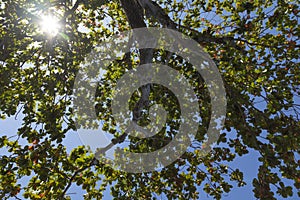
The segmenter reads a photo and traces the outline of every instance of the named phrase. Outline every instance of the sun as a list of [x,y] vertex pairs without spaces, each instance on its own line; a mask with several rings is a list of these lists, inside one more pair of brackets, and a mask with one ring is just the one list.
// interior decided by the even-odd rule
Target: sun
[[55,36],[59,32],[60,26],[59,21],[55,16],[49,15],[45,15],[41,17],[41,29],[42,31],[50,36]]

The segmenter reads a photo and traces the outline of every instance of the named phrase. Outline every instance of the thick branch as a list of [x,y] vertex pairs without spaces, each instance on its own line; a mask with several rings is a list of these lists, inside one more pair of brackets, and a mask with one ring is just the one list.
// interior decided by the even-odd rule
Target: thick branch
[[133,29],[135,28],[139,28],[146,27],[146,25],[143,18],[143,12],[142,8],[139,3],[135,0],[129,0],[131,1],[125,0],[120,0],[123,8],[127,17],[129,24]]
[[[126,1],[128,0],[121,0],[121,3],[127,17],[129,24],[133,29],[136,28],[141,28],[146,27],[146,25],[143,18],[143,12],[142,8],[136,0]],[[136,104],[133,110],[133,120],[132,118],[133,123],[137,123],[142,116],[142,110],[149,105],[149,98],[151,85],[147,83],[147,85],[141,87],[141,97],[137,103]],[[121,136],[118,137],[113,139],[110,144],[109,143],[106,147],[102,148],[95,153],[96,157],[107,152],[110,149],[116,144],[121,143],[124,141],[128,134],[134,126],[130,125]],[[140,64],[152,63],[153,53],[153,49],[140,49]],[[144,42],[143,39],[145,38],[137,38],[138,42]],[[129,44],[130,46],[132,41],[130,38],[128,46]],[[151,36],[149,32],[145,32],[145,34],[149,34],[150,38]],[[130,55],[126,54],[125,56],[126,58]]]
[[138,0],[138,1],[140,5],[145,11],[147,17],[152,17],[156,18],[159,22],[167,28],[174,29],[176,29],[177,25],[176,23],[171,20],[167,13],[156,3],[150,0]]
[[244,51],[241,47],[237,45],[233,37],[216,37],[210,34],[205,33],[201,33],[198,31],[186,26],[180,25],[174,22],[162,8],[156,3],[150,0],[138,0],[138,1],[141,6],[145,11],[145,12],[148,17],[152,17],[154,18],[167,28],[174,29],[181,31],[178,29],[184,29],[192,33],[194,35],[191,37],[199,43],[215,43],[228,45],[240,51]]

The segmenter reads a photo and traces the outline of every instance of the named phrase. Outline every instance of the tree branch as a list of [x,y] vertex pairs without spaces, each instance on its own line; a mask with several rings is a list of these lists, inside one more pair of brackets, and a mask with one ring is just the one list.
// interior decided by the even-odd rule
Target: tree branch
[[95,165],[95,157],[90,163],[90,164],[77,170],[78,171],[75,171],[71,178],[69,180],[68,184],[65,188],[61,195],[62,200],[63,199],[66,193],[70,187],[71,187],[72,183],[78,174],[83,171],[89,168],[94,165]]
[[205,33],[201,33],[198,31],[186,26],[175,23],[168,15],[157,3],[150,0],[138,0],[139,4],[143,8],[145,12],[147,17],[152,17],[158,20],[161,24],[167,28],[178,30],[182,28],[189,31],[193,34],[192,39],[193,39],[199,43],[205,43],[203,42],[209,43],[213,43],[224,44],[229,45],[240,51],[243,51],[244,54],[245,52],[241,47],[236,44],[234,38],[232,37],[217,37],[210,34]]
[[[126,138],[128,134],[134,127],[134,123],[138,122],[142,116],[142,110],[149,105],[149,98],[150,94],[151,84],[148,84],[141,87],[141,96],[139,100],[135,105],[133,111],[133,120],[132,118],[133,123],[126,129],[122,135],[116,138],[112,139],[110,144],[105,147],[100,149],[95,153],[95,157],[105,153],[115,145],[123,142]],[[141,28],[146,27],[146,23],[144,21],[142,8],[139,3],[135,0],[128,1],[126,0],[121,0],[121,3],[127,17],[129,24],[132,28]],[[153,49],[140,49],[140,64],[146,64],[152,62],[153,54]],[[137,38],[139,42],[144,42],[142,38]],[[125,54],[125,59],[128,59],[129,54]],[[132,42],[132,39],[129,39],[129,46]],[[151,37],[150,32],[144,33],[147,34]]]

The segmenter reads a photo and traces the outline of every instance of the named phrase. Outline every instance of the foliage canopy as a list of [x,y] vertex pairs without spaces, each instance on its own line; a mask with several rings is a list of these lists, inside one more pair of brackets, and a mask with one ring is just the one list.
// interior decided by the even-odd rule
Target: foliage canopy
[[[101,199],[107,186],[111,186],[111,195],[117,199],[156,199],[160,194],[170,199],[198,199],[199,193],[204,191],[218,200],[224,192],[228,194],[236,181],[239,187],[245,185],[242,171],[230,168],[230,163],[238,156],[246,155],[250,149],[258,152],[260,165],[257,177],[252,181],[254,196],[259,199],[275,199],[275,193],[282,197],[292,196],[296,190],[300,197],[299,148],[300,141],[299,106],[299,58],[300,54],[299,1],[269,0],[256,0],[244,1],[226,0],[222,1],[214,0],[159,0],[155,1],[147,0],[78,0],[74,2],[67,0],[51,0],[47,1],[35,0],[0,0],[0,115],[2,119],[22,114],[22,123],[14,137],[9,133],[1,132],[0,147],[8,151],[0,157],[0,197],[5,200],[10,197],[36,199],[67,199],[73,196],[68,194],[70,186],[76,183],[86,191],[85,199]],[[159,171],[135,174],[115,170],[94,159],[86,147],[80,146],[68,153],[62,142],[67,134],[73,134],[76,129],[72,103],[74,81],[81,64],[97,43],[127,30],[142,27],[163,27],[176,30],[192,38],[199,43],[215,62],[222,76],[225,85],[227,98],[227,114],[225,124],[216,147],[206,157],[200,157],[201,142],[204,138],[207,123],[210,116],[210,103],[205,83],[186,60],[162,50],[135,50],[122,56],[111,64],[96,92],[97,102],[96,108],[99,118],[103,121],[102,129],[114,136],[113,143],[122,143],[124,139],[116,126],[110,109],[112,92],[117,79],[140,62],[148,62],[143,56],[152,53],[152,62],[163,63],[177,70],[190,80],[198,95],[202,121],[195,141],[186,153],[173,163]],[[168,112],[166,127],[158,135],[146,140],[139,140],[133,137],[128,137],[130,151],[144,152],[164,146],[176,133],[180,111],[174,95],[164,87],[153,85],[146,101],[140,104],[142,88],[131,97],[130,106],[141,126],[148,123],[147,112],[142,112],[143,105],[147,111],[150,104],[158,103],[163,104]],[[40,25],[41,15],[55,15],[61,27],[56,35],[49,35],[42,30]],[[30,180],[27,185],[21,185],[19,180],[30,175]],[[283,182],[283,178],[292,180],[294,184],[288,185]]]

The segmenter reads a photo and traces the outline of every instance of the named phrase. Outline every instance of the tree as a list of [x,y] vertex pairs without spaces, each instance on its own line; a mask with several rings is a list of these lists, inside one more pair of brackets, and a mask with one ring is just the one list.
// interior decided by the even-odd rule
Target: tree
[[[0,146],[8,152],[1,156],[0,195],[2,199],[14,198],[45,199],[69,199],[68,190],[72,184],[77,184],[87,191],[84,199],[101,199],[106,186],[111,186],[111,195],[117,199],[150,199],[162,194],[169,199],[198,199],[199,188],[219,200],[222,194],[230,191],[236,181],[239,187],[244,185],[243,174],[239,169],[233,169],[224,164],[248,153],[251,148],[260,154],[259,160],[260,166],[256,177],[253,181],[253,195],[259,199],[275,199],[274,194],[284,197],[292,196],[296,189],[300,197],[299,150],[299,73],[300,37],[299,20],[299,1],[272,1],[196,0],[192,1],[110,0],[78,0],[74,2],[66,0],[47,1],[1,0],[0,53],[1,66],[0,71],[0,114],[3,119],[23,113],[22,125],[18,130],[15,137],[10,137],[5,133],[1,133]],[[129,107],[133,114],[133,121],[141,126],[149,124],[149,109],[152,104],[162,104],[167,112],[166,124],[158,134],[149,138],[141,139],[131,136],[117,127],[111,112],[112,96],[117,80],[132,69],[136,69],[138,65],[151,62],[163,63],[177,70],[189,79],[197,94],[201,118],[196,136],[192,146],[178,159],[161,170],[141,173],[130,173],[114,169],[94,157],[85,146],[76,147],[69,155],[62,143],[66,135],[79,128],[76,123],[82,119],[76,118],[72,104],[74,96],[73,90],[76,76],[86,57],[93,51],[96,44],[115,35],[121,38],[124,31],[145,27],[160,27],[178,31],[198,42],[211,57],[220,71],[226,91],[227,103],[227,116],[216,147],[208,154],[201,156],[208,122],[212,114],[207,85],[187,60],[163,49],[141,49],[135,48],[111,62],[107,69],[105,78],[100,80],[95,96],[97,116],[104,124],[100,127],[114,138],[105,151],[115,145],[123,143],[125,139],[130,143],[127,150],[140,153],[163,147],[178,133],[180,109],[175,95],[165,87],[154,84],[146,84],[135,91],[129,102]],[[50,34],[42,28],[40,22],[43,15],[55,15],[60,25],[57,34]],[[29,184],[21,186],[19,181],[25,176],[30,176]],[[284,177],[293,181],[293,185],[288,185],[281,180]],[[95,123],[91,122],[80,126],[93,127]],[[228,136],[228,132],[237,132],[236,137]]]

